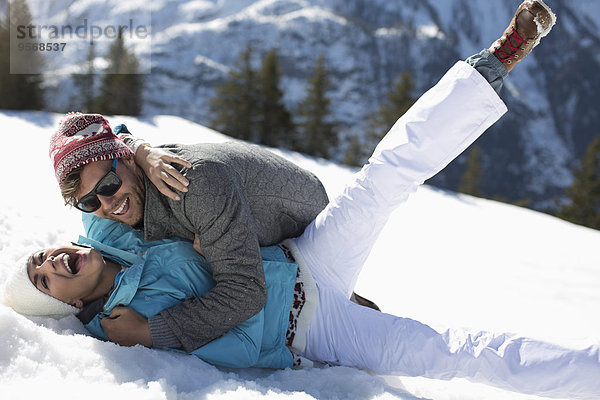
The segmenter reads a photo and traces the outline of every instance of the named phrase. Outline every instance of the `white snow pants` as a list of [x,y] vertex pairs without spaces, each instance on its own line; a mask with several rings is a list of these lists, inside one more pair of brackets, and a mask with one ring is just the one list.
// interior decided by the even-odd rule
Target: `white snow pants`
[[394,316],[356,305],[349,300],[361,269],[391,212],[426,180],[434,175],[460,154],[508,110],[485,79],[472,67],[463,62],[457,62],[436,85],[422,96],[405,115],[400,118],[376,148],[368,163],[353,178],[342,193],[333,199],[296,241],[318,287],[319,305],[307,331],[307,344],[303,356],[313,360],[368,369],[376,373],[448,379],[455,377],[466,377],[512,390],[529,393],[564,395],[571,398],[578,393],[600,393],[600,362],[597,350],[573,351],[531,340],[483,333],[478,335],[439,333],[418,321]]

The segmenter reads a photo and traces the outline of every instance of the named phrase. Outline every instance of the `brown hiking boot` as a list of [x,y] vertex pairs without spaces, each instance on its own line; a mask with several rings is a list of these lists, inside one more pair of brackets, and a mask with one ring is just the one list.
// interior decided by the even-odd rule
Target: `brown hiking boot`
[[530,53],[533,48],[540,42],[541,38],[548,34],[556,21],[556,17],[549,7],[545,4],[543,0],[525,0],[517,9],[512,20],[500,39],[493,43],[489,50],[493,54],[501,61],[510,73],[515,64],[519,62]]

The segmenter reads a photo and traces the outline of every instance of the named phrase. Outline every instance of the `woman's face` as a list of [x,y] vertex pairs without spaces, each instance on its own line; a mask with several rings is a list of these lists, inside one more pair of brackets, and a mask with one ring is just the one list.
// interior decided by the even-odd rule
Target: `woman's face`
[[57,299],[80,308],[87,303],[101,297],[111,289],[114,276],[110,278],[107,273],[106,263],[100,252],[94,249],[75,246],[66,246],[57,248],[49,248],[35,252],[29,258],[27,268],[28,275],[33,284],[41,291]]

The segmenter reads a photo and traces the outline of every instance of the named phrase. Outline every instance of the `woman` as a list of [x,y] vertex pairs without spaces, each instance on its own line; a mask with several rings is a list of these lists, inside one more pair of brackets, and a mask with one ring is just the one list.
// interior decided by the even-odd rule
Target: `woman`
[[[268,294],[267,302],[262,311],[223,336],[191,352],[206,361],[222,366],[241,367],[253,366],[279,368],[310,364],[309,360],[368,369],[381,374],[417,375],[435,378],[464,377],[523,392],[570,397],[591,397],[600,392],[598,349],[575,351],[527,339],[503,335],[481,334],[459,342],[449,333],[440,333],[416,321],[382,313],[356,305],[349,300],[361,268],[390,213],[424,182],[455,158],[507,110],[494,90],[498,90],[506,73],[486,75],[482,70],[497,70],[506,61],[514,62],[522,49],[515,45],[515,31],[527,28],[518,22],[523,10],[531,13],[530,24],[540,20],[530,7],[543,7],[543,2],[535,1],[522,4],[499,48],[493,47],[491,51],[457,64],[398,121],[378,146],[369,161],[338,196],[321,212],[300,237],[262,250]],[[39,251],[23,259],[16,274],[10,279],[6,292],[10,306],[25,314],[62,315],[75,312],[91,333],[106,340],[101,321],[120,305],[131,307],[146,318],[192,295],[199,295],[214,285],[210,267],[188,241],[165,240],[155,243],[144,243],[136,231],[117,223],[88,216],[86,232],[91,239],[81,238],[78,245]],[[535,42],[550,30],[551,23],[531,41]]]

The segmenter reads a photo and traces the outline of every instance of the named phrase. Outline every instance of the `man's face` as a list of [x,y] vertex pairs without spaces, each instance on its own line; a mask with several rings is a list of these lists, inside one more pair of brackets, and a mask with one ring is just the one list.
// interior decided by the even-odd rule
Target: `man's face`
[[64,302],[80,308],[85,304],[101,297],[109,290],[112,284],[108,275],[108,269],[100,252],[94,249],[75,246],[64,246],[57,248],[49,248],[35,252],[30,256],[27,266],[27,272],[30,280],[40,291]]
[[[106,196],[98,195],[101,205],[93,214],[99,217],[113,220],[124,223],[130,226],[136,226],[142,221],[144,212],[145,189],[142,176],[137,169],[135,163],[132,158],[121,158],[117,164],[116,173],[122,181],[122,184],[118,191],[112,196]],[[89,163],[85,165],[80,174],[80,184],[77,193],[77,199],[81,198],[92,190],[95,186],[106,174],[111,168],[112,160],[103,160]]]

